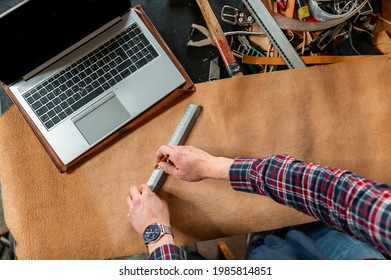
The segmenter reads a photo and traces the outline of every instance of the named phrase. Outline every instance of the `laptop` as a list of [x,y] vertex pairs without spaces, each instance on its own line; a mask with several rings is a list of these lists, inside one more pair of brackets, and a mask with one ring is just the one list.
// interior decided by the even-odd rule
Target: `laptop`
[[9,86],[18,104],[25,112],[64,165],[68,164],[99,143],[121,127],[134,119],[185,82],[185,79],[137,14],[132,8],[129,0],[27,0],[0,16],[0,28],[3,40],[0,46],[0,80]]

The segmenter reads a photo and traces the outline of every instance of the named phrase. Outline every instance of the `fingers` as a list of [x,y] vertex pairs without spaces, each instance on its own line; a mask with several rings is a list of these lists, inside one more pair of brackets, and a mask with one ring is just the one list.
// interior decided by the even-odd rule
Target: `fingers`
[[178,169],[173,165],[169,163],[165,162],[161,162],[160,164],[159,162],[159,168],[160,168],[165,172],[170,175],[176,176],[177,175]]
[[131,199],[132,200],[133,200],[139,196],[141,195],[140,191],[137,187],[133,185],[134,186],[131,186],[129,191],[129,195]]
[[141,195],[142,194],[146,192],[147,193],[152,193],[152,191],[148,185],[144,184],[142,184],[140,188]]
[[131,186],[129,190],[129,194],[127,197],[127,201],[129,212],[133,210],[135,202],[135,200],[136,200],[141,197],[142,194],[147,193],[152,193],[152,190],[146,184],[142,184],[140,188],[139,188],[135,186]]
[[163,145],[157,150],[156,155],[156,162],[159,162],[161,158],[162,158],[168,154],[168,155],[172,156],[174,153],[174,148],[173,146]]

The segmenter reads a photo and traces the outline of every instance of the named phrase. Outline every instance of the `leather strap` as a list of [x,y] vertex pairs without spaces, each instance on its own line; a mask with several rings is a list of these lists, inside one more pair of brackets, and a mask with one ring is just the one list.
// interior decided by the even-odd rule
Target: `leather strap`
[[[364,58],[372,56],[370,55],[362,55],[358,56],[301,56],[301,57],[305,64],[328,64],[342,62],[355,60]],[[242,63],[246,64],[261,65],[286,65],[282,58],[278,57],[265,57],[247,56],[243,56]]]

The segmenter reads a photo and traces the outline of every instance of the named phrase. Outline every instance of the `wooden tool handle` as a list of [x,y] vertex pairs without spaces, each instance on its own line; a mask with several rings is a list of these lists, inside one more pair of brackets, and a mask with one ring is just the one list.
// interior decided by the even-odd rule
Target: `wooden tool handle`
[[202,13],[207,26],[209,31],[210,36],[217,48],[223,60],[228,72],[231,77],[242,76],[242,73],[240,67],[235,58],[226,39],[223,31],[217,20],[213,11],[210,6],[208,0],[196,0],[197,3]]

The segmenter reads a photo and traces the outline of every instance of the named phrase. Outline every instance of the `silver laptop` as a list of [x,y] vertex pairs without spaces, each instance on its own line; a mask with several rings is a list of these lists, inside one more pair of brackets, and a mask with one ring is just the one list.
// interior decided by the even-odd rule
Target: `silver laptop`
[[9,85],[16,98],[61,160],[66,165],[100,142],[120,127],[142,113],[183,83],[184,78],[137,15],[131,8],[129,0],[28,0],[0,16],[0,29],[2,33],[2,42],[0,46],[0,80]]

